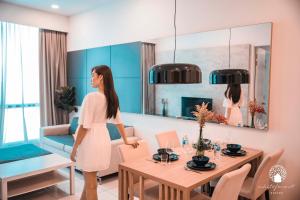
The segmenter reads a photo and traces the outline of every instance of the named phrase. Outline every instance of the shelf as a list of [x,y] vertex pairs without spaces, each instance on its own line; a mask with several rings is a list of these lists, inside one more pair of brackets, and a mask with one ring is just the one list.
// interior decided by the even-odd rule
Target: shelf
[[37,190],[52,186],[57,184],[58,183],[68,180],[68,178],[61,174],[57,171],[53,171],[51,172],[50,172],[38,175],[28,177],[13,181],[8,182],[8,197],[11,197],[23,194]]

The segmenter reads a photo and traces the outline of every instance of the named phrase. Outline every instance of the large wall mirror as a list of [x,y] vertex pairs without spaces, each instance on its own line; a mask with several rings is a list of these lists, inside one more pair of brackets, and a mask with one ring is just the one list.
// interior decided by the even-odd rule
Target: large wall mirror
[[[245,69],[249,71],[250,79],[250,84],[241,84],[241,90],[240,101],[238,109],[242,116],[242,123],[234,124],[227,123],[225,124],[243,127],[255,128],[264,130],[268,130],[269,100],[270,58],[271,45],[272,23],[263,23],[254,25],[244,26],[227,29],[213,31],[203,32],[177,36],[176,62],[195,64],[199,66],[202,72],[202,83],[196,84],[162,84],[147,86],[148,94],[155,98],[145,98],[145,100],[154,99],[153,102],[147,102],[152,108],[146,110],[145,114],[164,115],[162,116],[189,119],[193,119],[191,112],[194,108],[195,104],[200,104],[203,102],[209,103],[209,109],[218,114],[224,115],[228,105],[225,96],[225,92],[227,88],[226,84],[213,85],[209,83],[209,75],[213,70],[224,69]],[[173,63],[174,41],[174,36],[155,39],[146,42],[155,43],[155,64],[169,63]]]

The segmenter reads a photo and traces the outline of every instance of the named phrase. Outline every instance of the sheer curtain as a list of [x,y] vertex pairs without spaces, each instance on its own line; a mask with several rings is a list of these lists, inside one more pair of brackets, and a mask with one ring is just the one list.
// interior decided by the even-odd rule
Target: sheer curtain
[[0,61],[1,65],[1,71],[0,89],[1,95],[0,99],[1,103],[0,122],[0,132],[1,138],[0,144],[4,144],[20,142],[25,142],[39,138],[40,117],[39,110],[39,69],[38,46],[38,28],[31,27],[4,22],[0,22],[1,26],[0,35],[1,41],[0,45],[1,53]]

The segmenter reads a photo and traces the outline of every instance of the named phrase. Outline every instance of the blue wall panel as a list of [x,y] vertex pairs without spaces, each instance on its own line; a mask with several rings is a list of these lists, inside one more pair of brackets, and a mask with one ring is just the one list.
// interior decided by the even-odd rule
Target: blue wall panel
[[111,46],[111,65],[114,77],[140,77],[141,73],[141,52],[140,54],[141,48],[141,42],[133,42],[135,43],[131,43],[116,45]]
[[76,51],[68,52],[67,57],[67,70],[68,78],[86,78],[86,50],[78,50],[80,51]]
[[110,66],[110,46],[106,46],[104,47],[93,48],[91,49],[87,49],[87,66],[86,70],[87,78],[86,83],[87,89],[87,93],[97,91],[97,89],[91,87],[91,69],[95,66],[102,65],[106,65]]
[[75,105],[81,105],[84,97],[87,93],[86,80],[86,78],[75,78],[73,79],[68,79],[68,86],[72,86],[75,87]]
[[141,85],[141,79],[139,78],[115,78],[115,88],[119,98],[121,112],[141,113],[142,96]]

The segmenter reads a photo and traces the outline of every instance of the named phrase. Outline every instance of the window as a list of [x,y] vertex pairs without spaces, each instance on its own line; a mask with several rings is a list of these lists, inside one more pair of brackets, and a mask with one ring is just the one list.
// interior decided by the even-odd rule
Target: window
[[40,116],[39,105],[39,61],[38,42],[39,32],[38,28],[31,27],[9,23],[1,22],[0,37],[1,41],[0,46],[2,50],[2,56],[0,56],[0,67],[5,68],[5,70],[1,69],[4,74],[6,70],[6,79],[1,81],[6,83],[4,93],[3,90],[0,98],[4,99],[5,106],[3,130],[2,143],[6,144],[16,142],[25,142],[29,140],[39,139]]

